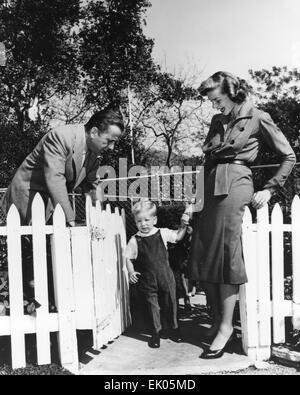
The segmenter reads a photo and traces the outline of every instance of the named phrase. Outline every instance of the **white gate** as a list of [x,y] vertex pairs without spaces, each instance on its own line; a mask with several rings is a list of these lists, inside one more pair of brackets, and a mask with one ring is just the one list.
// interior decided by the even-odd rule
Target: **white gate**
[[[106,212],[101,211],[100,206],[92,207],[90,199],[87,197],[87,214],[88,222],[86,226],[71,228],[67,228],[64,213],[60,206],[56,207],[53,218],[53,225],[45,225],[45,209],[41,196],[37,195],[32,204],[32,226],[21,226],[19,214],[15,206],[11,207],[7,217],[7,225],[0,227],[0,236],[6,237],[9,281],[9,294],[10,316],[0,316],[0,336],[11,336],[12,368],[26,367],[25,334],[36,333],[38,365],[51,364],[50,347],[50,332],[57,332],[61,365],[71,371],[77,373],[79,368],[77,346],[76,329],[93,329],[94,347],[98,349],[121,334],[130,324],[129,298],[128,293],[129,289],[125,262],[123,258],[126,241],[124,218],[118,211],[111,213],[109,205]],[[22,235],[32,235],[35,298],[42,306],[37,309],[36,316],[24,315],[21,240]],[[46,235],[50,235],[54,281],[55,301],[58,313],[49,313],[47,266]]]

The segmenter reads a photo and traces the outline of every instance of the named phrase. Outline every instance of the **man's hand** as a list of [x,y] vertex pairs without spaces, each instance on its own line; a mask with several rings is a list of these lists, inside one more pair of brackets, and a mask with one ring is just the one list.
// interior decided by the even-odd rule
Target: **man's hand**
[[92,203],[95,207],[97,201],[100,201],[100,203],[104,201],[102,188],[101,185],[98,185],[96,189],[93,189],[88,192],[88,195],[91,197]]
[[271,198],[271,192],[267,189],[265,189],[265,190],[255,193],[252,199],[251,203],[254,208],[258,210],[265,206],[268,203]]
[[75,221],[70,221],[72,222],[67,222],[67,225],[70,227],[75,227],[76,225]]
[[129,281],[131,284],[135,284],[139,281],[138,276],[142,275],[141,274],[141,273],[135,271],[130,273],[129,274]]

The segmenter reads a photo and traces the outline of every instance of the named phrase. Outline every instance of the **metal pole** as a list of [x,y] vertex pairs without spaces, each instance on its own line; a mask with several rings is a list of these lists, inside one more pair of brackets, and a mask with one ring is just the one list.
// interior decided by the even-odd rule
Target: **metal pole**
[[[264,165],[258,165],[250,166],[252,170],[253,169],[259,169],[272,168],[276,168],[280,167],[280,164],[271,164],[267,165],[268,164]],[[294,165],[297,166],[299,166],[300,164],[300,162],[298,162]]]
[[134,166],[135,162],[135,157],[133,139],[133,130],[132,113],[132,108],[131,97],[131,93],[130,84],[128,84],[128,95],[129,113],[129,122],[131,141],[131,151],[132,163]]
[[[129,115],[129,122],[131,141],[131,153],[132,163],[134,166],[135,162],[135,158],[133,140],[133,131],[132,112],[132,98],[131,94],[130,81],[128,81],[128,85],[127,90],[128,97]],[[128,51],[126,47],[125,50],[125,55],[128,62]]]

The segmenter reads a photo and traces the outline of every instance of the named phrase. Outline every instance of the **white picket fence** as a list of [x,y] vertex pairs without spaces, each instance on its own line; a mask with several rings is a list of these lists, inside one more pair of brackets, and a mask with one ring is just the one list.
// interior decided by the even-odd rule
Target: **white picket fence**
[[[246,210],[243,227],[243,241],[244,255],[249,283],[241,287],[240,296],[240,308],[244,350],[252,359],[261,361],[270,359],[272,345],[286,342],[286,336],[285,317],[292,317],[294,329],[300,329],[300,198],[295,196],[292,206],[292,219],[291,224],[284,224],[282,211],[278,203],[273,209],[270,222],[269,218],[269,210],[267,206],[257,212],[257,224],[253,223],[250,210]],[[292,233],[292,255],[293,289],[292,300],[285,300],[284,289],[284,232]]]
[[[108,205],[107,211],[102,212],[100,206],[92,207],[90,199],[87,197],[87,226],[67,228],[64,213],[60,206],[55,209],[52,226],[45,225],[45,209],[41,196],[37,195],[32,204],[32,226],[20,226],[20,218],[16,207],[12,206],[7,217],[7,226],[0,226],[0,236],[7,236],[8,266],[10,294],[10,316],[0,316],[0,336],[11,336],[12,368],[26,367],[25,334],[36,333],[38,365],[51,364],[50,345],[50,333],[55,331],[58,335],[59,354],[62,366],[72,372],[77,373],[79,368],[76,329],[92,329],[94,337],[94,348],[98,349],[121,334],[130,324],[130,317],[128,295],[128,280],[123,254],[126,244],[124,215],[117,210],[112,214]],[[42,306],[37,309],[36,316],[24,315],[23,304],[23,288],[21,250],[21,235],[32,235],[35,293],[35,298]],[[49,313],[47,270],[46,235],[50,235],[54,282],[55,300],[58,313]]]
[[[126,245],[125,214],[117,209],[112,213],[109,204],[105,211],[101,211],[99,203],[94,208],[88,197],[86,205],[87,225],[68,229],[65,224],[65,217],[60,205],[56,208],[53,218],[53,226],[45,225],[44,203],[38,194],[33,202],[32,213],[32,226],[20,226],[20,219],[16,208],[12,206],[8,214],[6,226],[0,227],[0,235],[7,238],[10,291],[10,316],[0,316],[0,336],[11,336],[12,368],[26,367],[25,342],[25,334],[36,333],[38,364],[42,365],[51,363],[50,348],[50,332],[57,332],[61,365],[76,374],[79,368],[76,329],[93,329],[94,349],[99,349],[122,333],[130,325],[129,292],[127,273],[123,253]],[[249,280],[240,290],[240,305],[243,345],[246,354],[254,360],[269,360],[273,344],[284,343],[286,334],[285,317],[292,317],[295,330],[300,328],[300,199],[296,195],[292,207],[292,224],[284,224],[281,208],[277,204],[273,211],[270,224],[268,206],[257,212],[257,223],[253,223],[250,211],[246,210],[243,227],[244,256]],[[21,251],[21,235],[32,235],[35,290],[35,298],[41,305],[34,316],[24,315],[23,306],[23,289]],[[285,300],[284,291],[284,232],[292,232],[293,284],[292,300]],[[50,235],[57,313],[49,313],[48,297],[46,235]]]

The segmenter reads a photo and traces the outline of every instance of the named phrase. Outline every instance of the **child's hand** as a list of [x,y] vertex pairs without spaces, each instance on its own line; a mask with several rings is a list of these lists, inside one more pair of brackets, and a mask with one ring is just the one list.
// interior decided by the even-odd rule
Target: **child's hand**
[[129,281],[131,284],[135,284],[139,281],[138,276],[142,274],[138,272],[132,272],[130,273],[129,274]]
[[181,225],[184,226],[188,226],[189,224],[190,217],[188,213],[185,212],[182,216],[181,219]]
[[193,232],[193,228],[189,225],[187,228],[187,232],[190,236]]

